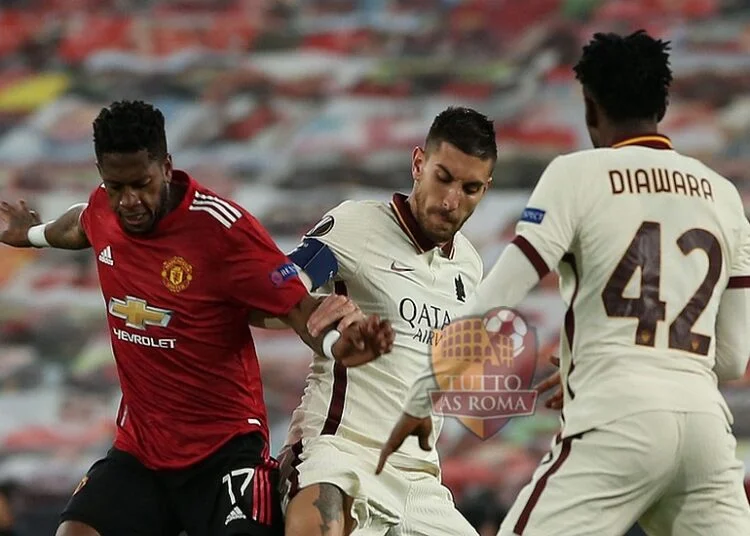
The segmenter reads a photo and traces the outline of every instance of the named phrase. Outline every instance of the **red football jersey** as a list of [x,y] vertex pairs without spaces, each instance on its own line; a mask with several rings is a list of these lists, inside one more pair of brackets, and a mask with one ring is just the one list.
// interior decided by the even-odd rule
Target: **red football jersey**
[[286,314],[308,294],[294,268],[256,219],[241,207],[214,194],[181,171],[174,171],[172,181],[187,183],[187,192],[180,206],[163,218],[152,233],[141,237],[125,233],[110,206],[104,186],[95,189],[80,220],[94,250],[122,392],[115,446],[136,456],[145,466],[154,469],[183,468],[202,460],[236,435],[258,430],[268,439],[267,419],[258,362],[248,322],[249,309],[258,309],[275,316]]

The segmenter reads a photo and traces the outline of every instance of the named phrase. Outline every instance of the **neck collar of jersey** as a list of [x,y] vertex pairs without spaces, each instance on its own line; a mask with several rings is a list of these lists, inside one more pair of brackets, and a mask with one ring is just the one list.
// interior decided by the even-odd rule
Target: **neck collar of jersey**
[[664,135],[656,133],[651,133],[625,139],[613,144],[611,148],[619,148],[629,146],[642,146],[657,149],[668,150],[673,149],[673,145],[670,139]]
[[170,224],[177,214],[182,212],[188,209],[192,203],[195,192],[195,182],[187,173],[181,170],[174,169],[172,173],[171,183],[174,184],[184,185],[185,189],[185,194],[179,205],[161,219],[157,225],[157,229],[162,229]]
[[[426,236],[421,228],[412,212],[407,200],[407,196],[399,193],[395,193],[392,198],[391,207],[401,228],[410,239],[420,254],[429,251],[439,246]],[[452,259],[454,250],[454,240],[452,239],[440,248],[443,255]]]

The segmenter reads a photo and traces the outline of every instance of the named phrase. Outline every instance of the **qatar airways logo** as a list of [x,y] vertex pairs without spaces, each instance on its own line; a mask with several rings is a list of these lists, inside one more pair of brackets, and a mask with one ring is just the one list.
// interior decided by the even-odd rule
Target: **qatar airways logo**
[[402,298],[399,304],[399,315],[414,331],[411,339],[427,344],[433,344],[435,330],[440,330],[451,322],[451,319],[448,311],[440,307],[428,304],[418,302],[411,298]]

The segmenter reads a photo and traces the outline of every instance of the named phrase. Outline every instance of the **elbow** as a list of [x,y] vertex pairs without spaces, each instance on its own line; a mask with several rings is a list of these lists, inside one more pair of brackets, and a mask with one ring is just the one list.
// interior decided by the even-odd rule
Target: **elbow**
[[729,377],[726,378],[727,381],[738,380],[744,377],[747,367],[747,360],[745,360],[741,363],[736,363],[734,367],[733,366],[729,372]]
[[743,378],[746,372],[748,361],[748,356],[743,356],[735,355],[731,360],[721,361],[717,360],[717,364],[715,371],[720,381],[733,381]]

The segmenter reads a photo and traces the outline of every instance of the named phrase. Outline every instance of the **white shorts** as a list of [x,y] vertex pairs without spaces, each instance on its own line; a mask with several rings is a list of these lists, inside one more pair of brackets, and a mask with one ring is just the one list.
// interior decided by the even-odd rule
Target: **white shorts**
[[313,484],[328,483],[338,487],[353,500],[351,515],[355,522],[354,536],[478,536],[476,532],[456,508],[450,491],[433,474],[422,471],[398,469],[388,463],[380,475],[374,475],[380,451],[362,446],[349,440],[334,436],[321,436],[307,439],[292,446],[285,446],[280,455],[282,491],[282,506],[285,512],[289,501],[298,491]]
[[532,480],[520,493],[499,531],[498,536],[622,536],[637,520],[648,536],[750,536],[750,508],[743,486],[744,466],[735,456],[736,442],[726,421],[712,414],[655,411],[633,415],[576,436],[557,441],[534,474]]

